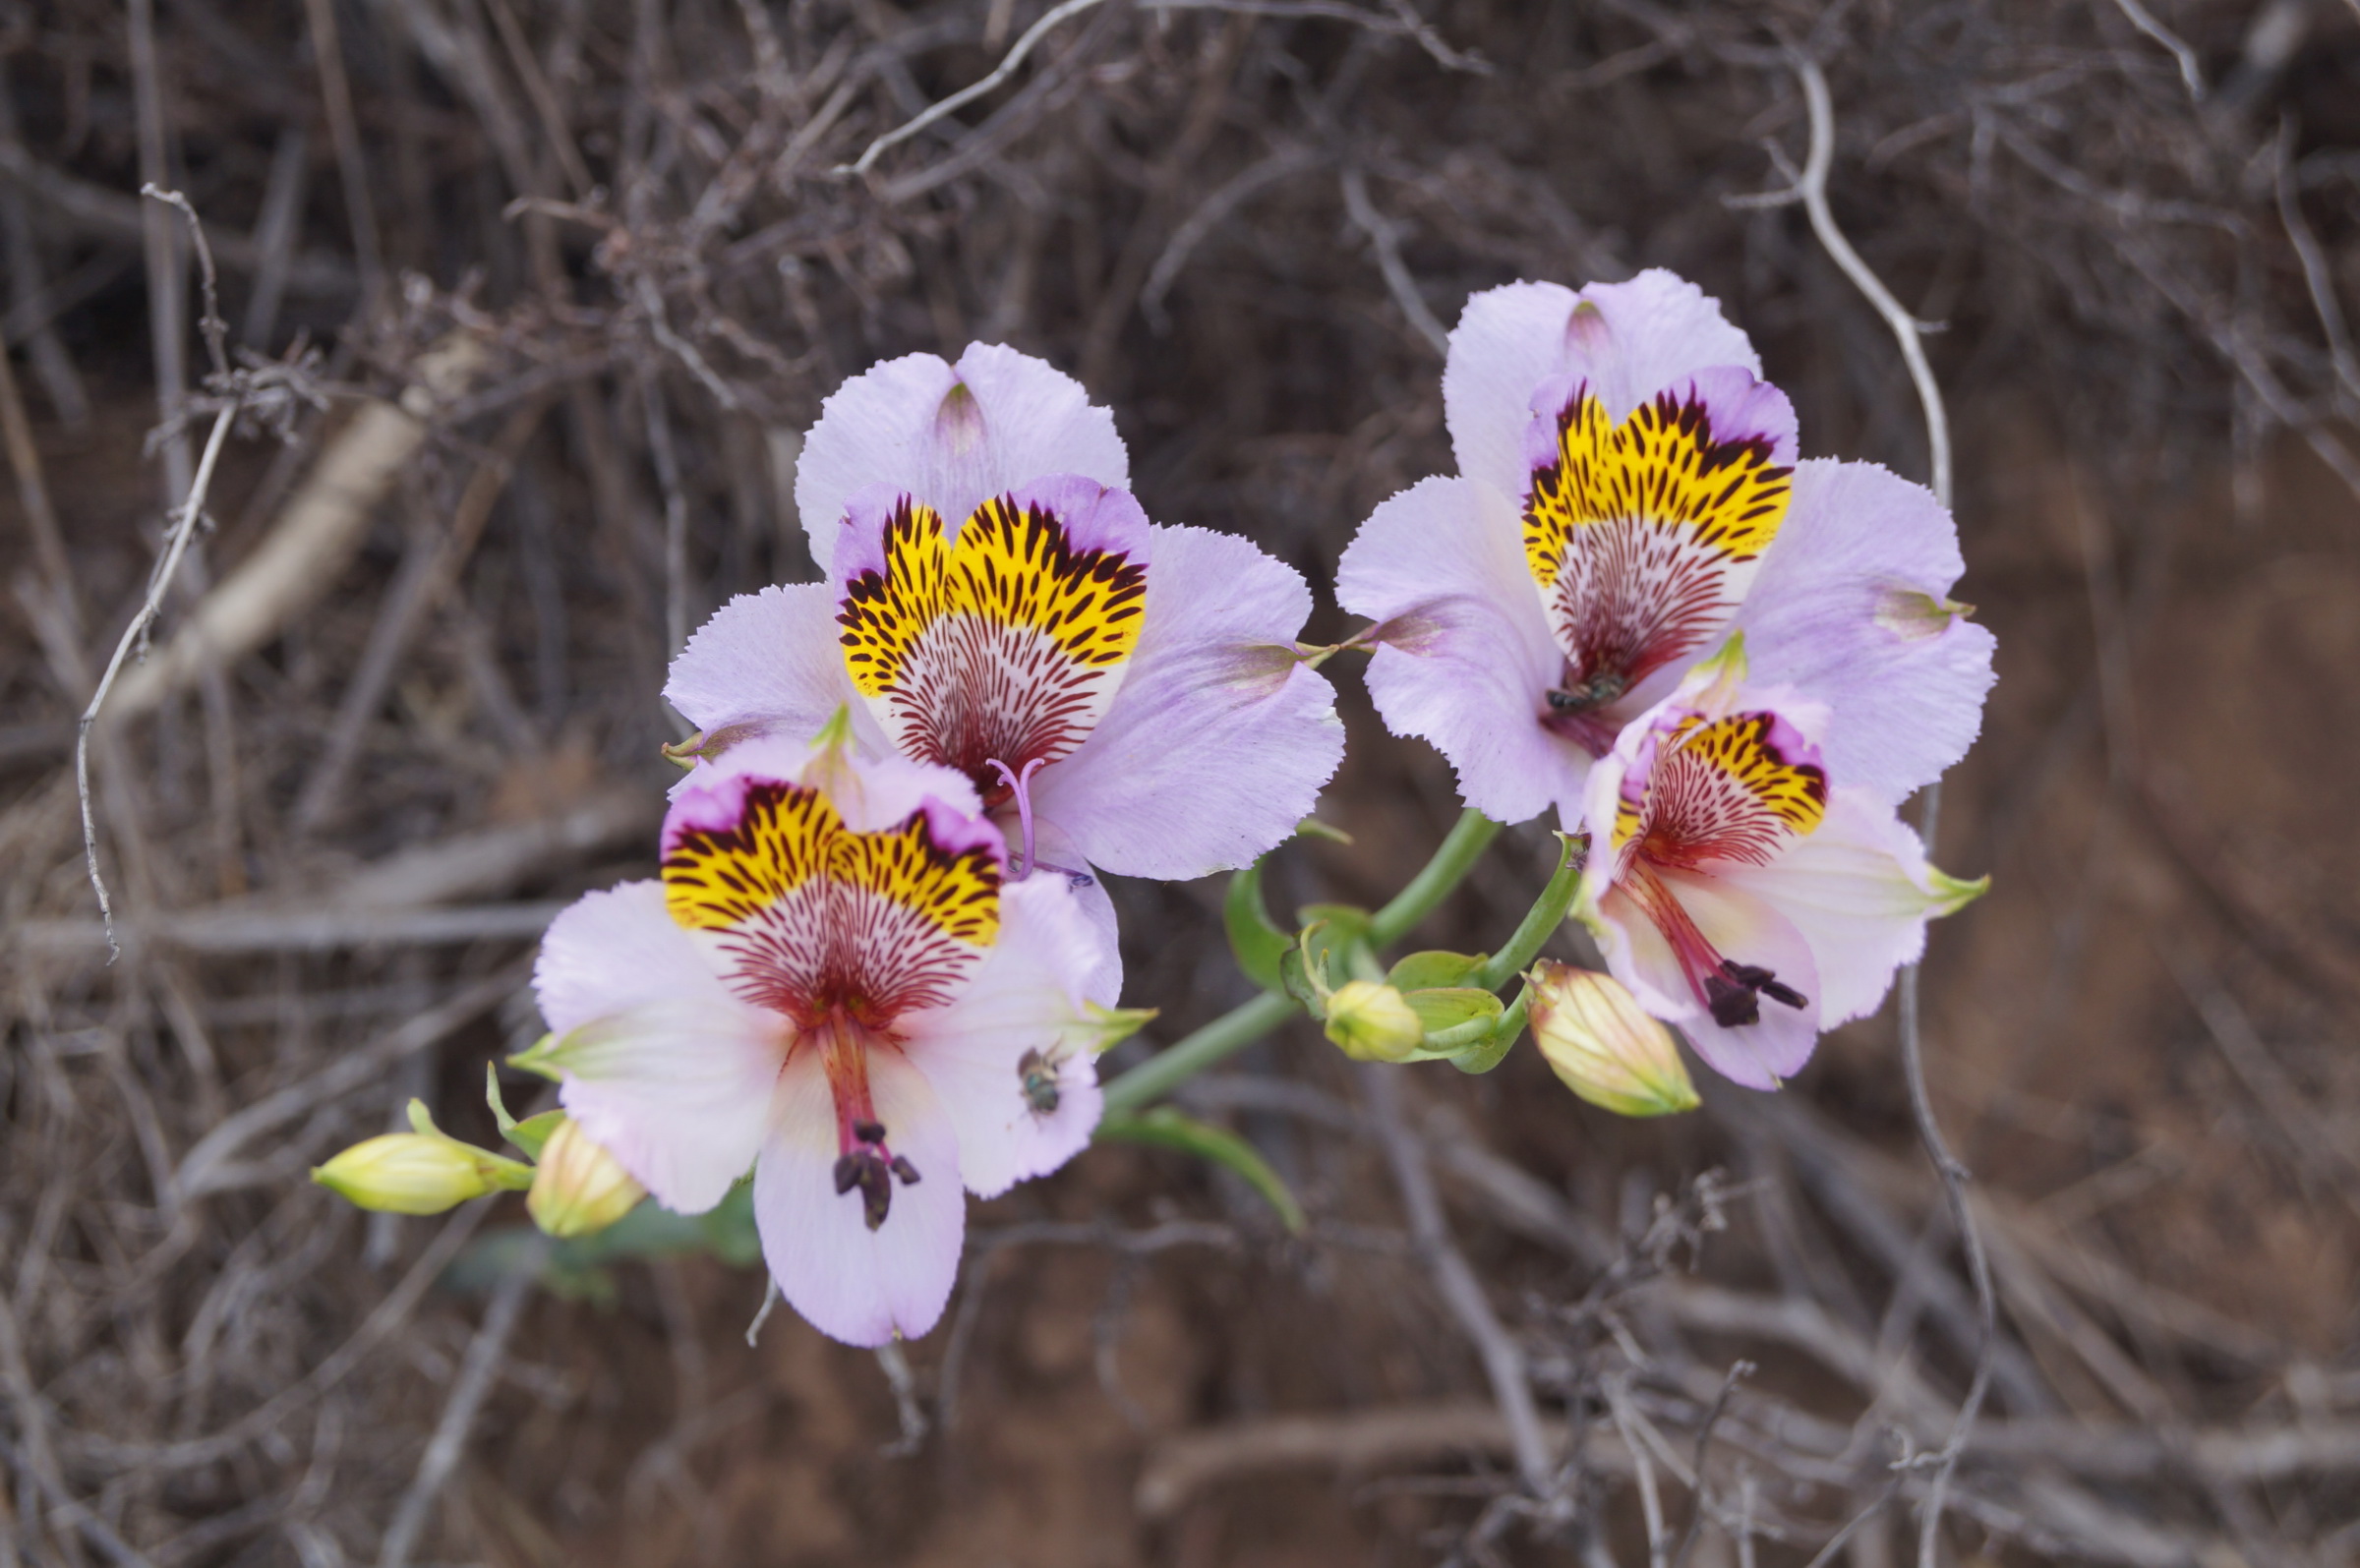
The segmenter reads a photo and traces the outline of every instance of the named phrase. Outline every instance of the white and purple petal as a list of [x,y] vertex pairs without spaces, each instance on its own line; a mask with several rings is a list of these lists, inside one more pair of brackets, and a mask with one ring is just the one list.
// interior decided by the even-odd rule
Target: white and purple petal
[[1522,454],[1535,389],[1551,376],[1574,375],[1593,383],[1616,421],[1673,380],[1716,366],[1738,366],[1758,376],[1761,365],[1748,340],[1695,285],[1660,269],[1650,269],[1623,283],[1590,284],[1578,292],[1554,283],[1518,282],[1471,296],[1450,340],[1444,380],[1446,419],[1462,475],[1488,483],[1511,497],[1521,497],[1528,475]]
[[1080,476],[1050,476],[987,498],[951,536],[944,516],[880,486],[853,497],[835,550],[841,649],[849,676],[876,723],[903,754],[957,767],[991,792],[995,774],[1014,780],[1032,763],[1054,763],[1082,744],[1117,696],[1142,629],[1153,580],[1150,525],[1130,494]]
[[966,1196],[959,1175],[959,1142],[952,1119],[923,1075],[897,1049],[871,1050],[866,1073],[876,1117],[886,1129],[891,1149],[916,1172],[915,1184],[895,1179],[882,1222],[871,1229],[859,1191],[838,1191],[836,1173],[843,1151],[834,1095],[817,1051],[799,1051],[779,1077],[776,1094],[765,1101],[769,1124],[755,1170],[752,1204],[766,1261],[788,1304],[822,1332],[851,1345],[872,1347],[924,1334],[938,1321],[956,1277],[963,1243]]
[[840,708],[852,705],[856,735],[873,750],[886,750],[886,739],[859,702],[846,671],[836,619],[836,595],[827,584],[777,585],[730,600],[692,636],[673,664],[664,693],[673,706],[703,730],[715,756],[743,740],[772,735],[799,743],[818,733]]
[[1773,906],[1794,925],[1810,947],[1819,978],[1822,1028],[1871,1014],[1881,1003],[1899,967],[1919,958],[1928,920],[1959,907],[1977,894],[1981,885],[1961,883],[1929,865],[1917,835],[1899,820],[1893,808],[1866,791],[1835,789],[1820,827],[1768,864],[1722,868],[1721,879]]
[[797,471],[796,499],[816,561],[831,561],[838,525],[854,494],[873,485],[888,485],[938,510],[956,527],[985,498],[1050,474],[1080,474],[1116,489],[1128,485],[1128,456],[1108,411],[1092,405],[1082,384],[1042,361],[999,345],[972,344],[954,366],[931,354],[914,354],[881,364],[850,379],[828,398],[805,442]]
[[1954,520],[1930,493],[1872,464],[1813,460],[1798,465],[1789,516],[1735,622],[1755,678],[1793,686],[1827,704],[1834,716],[1824,741],[1832,780],[1898,801],[1962,758],[1980,728],[1982,703],[1993,681],[1993,637],[1946,597],[1964,569]]
[[1182,880],[1246,865],[1291,834],[1340,761],[1344,738],[1328,682],[1296,656],[1295,639],[1310,610],[1310,594],[1300,574],[1242,538],[1186,526],[1155,526],[1146,615],[1122,689],[1086,744],[1039,775],[1032,798],[1040,818],[1055,825],[1092,864],[1118,874]]
[[1007,885],[1002,891],[1000,940],[962,992],[948,1006],[911,1014],[898,1022],[910,1061],[927,1076],[957,1130],[961,1180],[979,1196],[995,1196],[1020,1181],[1049,1173],[1087,1145],[1097,1121],[1100,1101],[1092,1058],[1063,1045],[1069,1027],[1081,1015],[1087,984],[1099,959],[1097,939],[1063,879],[1044,874]]
[[1345,610],[1377,621],[1377,646],[1365,680],[1379,712],[1393,733],[1427,739],[1451,763],[1465,802],[1500,822],[1521,822],[1555,805],[1568,830],[1581,819],[1581,789],[1591,764],[1586,750],[1542,726],[1548,692],[1562,677],[1564,657],[1553,638],[1524,558],[1513,505],[1495,488],[1467,479],[1434,476],[1379,505],[1338,563],[1337,596]]
[[786,1021],[733,997],[695,942],[667,912],[662,884],[643,880],[587,895],[559,915],[545,936],[534,976],[544,1017],[558,1037],[546,1060],[562,1074],[560,1100],[571,1115],[666,1206],[687,1214],[711,1208],[751,1165],[762,1137],[767,1104],[791,1036]]

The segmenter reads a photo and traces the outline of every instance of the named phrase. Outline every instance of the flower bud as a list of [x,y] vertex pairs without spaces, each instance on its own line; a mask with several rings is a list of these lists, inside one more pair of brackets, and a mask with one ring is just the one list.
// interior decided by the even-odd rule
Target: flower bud
[[312,1172],[312,1178],[361,1208],[416,1215],[436,1214],[495,1190],[496,1185],[482,1162],[462,1144],[442,1136],[412,1132],[379,1135],[348,1148]]
[[1579,1097],[1617,1115],[1647,1117],[1691,1110],[1700,1103],[1669,1027],[1644,1012],[1626,988],[1610,976],[1543,959],[1531,973],[1530,1022],[1537,1042],[1558,1076]]
[[609,1151],[586,1134],[571,1119],[560,1122],[545,1140],[527,1198],[528,1210],[541,1231],[560,1239],[587,1236],[609,1228],[633,1209],[646,1191]]
[[1347,1056],[1360,1061],[1400,1062],[1419,1047],[1425,1037],[1424,1025],[1401,992],[1390,985],[1355,979],[1334,990],[1327,1002],[1326,1033]]

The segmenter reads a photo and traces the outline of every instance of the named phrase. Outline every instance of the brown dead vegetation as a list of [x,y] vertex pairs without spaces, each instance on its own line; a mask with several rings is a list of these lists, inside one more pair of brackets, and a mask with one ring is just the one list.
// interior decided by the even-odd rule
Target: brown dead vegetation
[[[132,0],[0,6],[0,430],[10,470],[0,678],[0,903],[9,1022],[0,1092],[0,1564],[1162,1564],[1907,1562],[1938,1451],[1979,1360],[1992,1389],[1948,1492],[1942,1560],[2341,1565],[2360,1553],[2360,1385],[2351,1306],[2360,1240],[2360,841],[2349,815],[2360,759],[2360,379],[2343,312],[2360,298],[2360,15],[2342,0],[1698,4],[1327,0]],[[883,355],[1001,339],[1063,364],[1116,410],[1150,514],[1244,532],[1320,583],[1372,504],[1447,462],[1434,339],[1477,287],[1674,266],[1717,293],[1801,407],[1805,449],[1925,473],[1926,441],[1893,339],[1778,194],[1806,150],[1798,56],[1823,67],[1835,100],[1834,212],[1929,336],[1954,418],[1969,597],[2001,637],[2001,687],[1941,817],[1942,860],[1996,890],[1933,939],[1924,1055],[1994,1268],[2001,1332],[1990,1346],[1904,1096],[1890,1014],[1842,1033],[1785,1095],[1715,1092],[1686,1120],[1620,1125],[1569,1100],[1526,1050],[1478,1080],[1429,1067],[1371,1079],[1296,1027],[1184,1096],[1259,1144],[1311,1208],[1310,1236],[1287,1240],[1249,1192],[1170,1155],[1111,1147],[977,1212],[964,1285],[946,1325],[890,1366],[779,1317],[746,1347],[759,1279],[702,1256],[619,1264],[605,1301],[562,1300],[512,1266],[520,1206],[414,1222],[355,1215],[302,1173],[423,1095],[453,1130],[489,1138],[482,1066],[538,1030],[524,979],[534,933],[576,891],[646,869],[672,725],[657,696],[669,650],[728,595],[812,572],[791,498],[796,436],[839,380]],[[1383,731],[1338,662],[1353,750],[1326,810],[1356,842],[1280,851],[1276,902],[1386,897],[1454,813],[1447,770]],[[1121,886],[1130,990],[1165,1041],[1246,995],[1218,938],[1217,887]],[[91,737],[92,806],[123,953],[111,965],[80,850],[74,726],[148,589],[217,419],[236,415],[143,664],[128,664]],[[1543,881],[1545,839],[1521,830],[1421,935],[1458,949],[1497,943]],[[225,358],[209,358],[186,219],[140,185],[184,192],[220,266]],[[1511,1353],[1547,1461],[1526,1477],[1482,1346]],[[918,125],[1032,38],[1003,83]]]

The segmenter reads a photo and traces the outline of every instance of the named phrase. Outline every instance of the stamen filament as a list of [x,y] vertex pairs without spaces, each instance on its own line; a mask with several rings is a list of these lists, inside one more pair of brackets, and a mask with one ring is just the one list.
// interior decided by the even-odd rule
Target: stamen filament
[[888,1148],[886,1128],[875,1112],[867,1072],[871,1035],[858,1024],[839,1016],[821,1025],[817,1033],[822,1065],[834,1099],[839,1132],[840,1154],[831,1173],[839,1196],[859,1191],[865,1224],[871,1232],[880,1228],[890,1213],[893,1182],[897,1178],[905,1185],[915,1185],[920,1177],[912,1161]]
[[1673,950],[1694,998],[1723,1028],[1759,1022],[1761,995],[1797,1011],[1809,1005],[1806,996],[1778,980],[1773,969],[1724,958],[1701,932],[1678,898],[1665,886],[1643,854],[1634,857],[1622,884]]

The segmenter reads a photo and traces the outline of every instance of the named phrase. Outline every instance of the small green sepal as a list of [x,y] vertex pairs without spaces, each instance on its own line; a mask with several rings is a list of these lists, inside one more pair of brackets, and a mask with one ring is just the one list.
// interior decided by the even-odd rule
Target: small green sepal
[[550,1110],[520,1121],[512,1117],[504,1104],[494,1064],[487,1063],[487,1100],[502,1134],[530,1159],[537,1161],[549,1136],[565,1118],[563,1110]]
[[562,1073],[556,1064],[555,1059],[562,1043],[555,1030],[542,1035],[531,1047],[508,1058],[508,1065],[537,1074],[554,1081],[562,1081]]
[[1469,986],[1488,961],[1484,955],[1466,955],[1438,951],[1412,953],[1396,962],[1386,976],[1388,983],[1405,992]]

